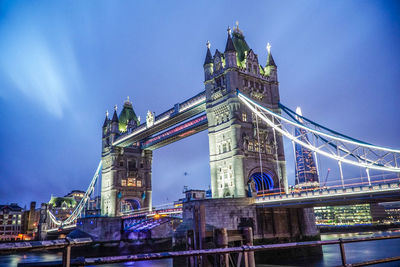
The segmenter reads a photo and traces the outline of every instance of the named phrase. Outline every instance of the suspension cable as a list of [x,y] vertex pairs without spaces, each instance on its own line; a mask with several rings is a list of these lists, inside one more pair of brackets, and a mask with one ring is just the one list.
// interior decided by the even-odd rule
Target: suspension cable
[[262,165],[261,147],[260,145],[259,128],[258,121],[258,117],[256,114],[256,127],[257,131],[258,147],[259,160],[260,164],[261,175],[262,193],[263,197],[265,193],[264,181],[264,177]]
[[[351,143],[364,147],[369,148],[373,148],[383,150],[385,149],[383,148],[370,145],[361,144],[351,141],[329,135],[309,128],[299,124],[293,122],[288,120],[277,114],[272,112],[256,103],[239,92],[238,95],[239,99],[243,102],[254,112],[261,117],[262,121],[263,120],[274,129],[284,136],[305,147],[322,155],[333,159],[345,163],[357,166],[361,166],[365,168],[395,172],[400,172],[400,168],[375,164],[368,163],[366,161],[362,162],[355,162],[346,158],[342,156],[329,153],[321,149],[321,147],[315,147],[293,136],[279,127],[269,119],[262,113],[258,111],[255,107],[256,106],[274,117],[278,118],[282,125],[282,121],[286,121],[291,125],[304,129],[317,134],[328,136],[333,139],[337,141]],[[389,149],[389,153],[390,152],[400,153],[400,150]],[[367,161],[369,162],[372,160]]]

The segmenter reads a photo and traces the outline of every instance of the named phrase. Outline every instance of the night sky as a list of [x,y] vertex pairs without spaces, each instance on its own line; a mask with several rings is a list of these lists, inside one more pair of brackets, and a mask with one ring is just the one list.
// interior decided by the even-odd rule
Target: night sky
[[[206,51],[206,41],[210,40],[213,54],[215,49],[224,50],[227,35],[226,29],[237,21],[249,45],[257,54],[262,66],[266,61],[266,43],[271,42],[273,55],[278,68],[281,102],[293,109],[300,105],[305,116],[340,132],[377,145],[400,148],[400,6],[398,1],[195,1],[4,1],[0,1],[0,107],[1,117],[0,140],[0,204],[16,202],[23,206],[33,200],[39,203],[48,201],[51,195],[63,196],[74,189],[86,189],[100,159],[101,151],[101,130],[106,110],[112,110],[116,103],[120,108],[128,95],[132,101],[135,112],[144,120],[148,109],[158,114],[203,90],[203,64]],[[153,163],[153,202],[156,204],[181,198],[184,185],[198,189],[207,189],[210,183],[207,131],[154,151]],[[294,162],[289,156],[287,164],[289,180],[293,184]]]

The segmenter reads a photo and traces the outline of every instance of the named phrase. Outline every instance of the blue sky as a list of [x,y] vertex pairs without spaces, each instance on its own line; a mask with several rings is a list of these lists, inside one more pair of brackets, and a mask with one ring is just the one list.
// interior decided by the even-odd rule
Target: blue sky
[[[300,105],[305,116],[343,133],[379,145],[400,148],[400,4],[396,1],[255,1],[249,2],[233,1],[0,1],[0,108],[2,123],[0,130],[0,203],[18,202],[22,206],[32,201],[47,202],[52,194],[63,195],[74,189],[86,189],[99,160],[101,152],[101,129],[106,109],[111,110],[115,104],[121,105],[129,94],[137,114],[144,118],[148,108],[158,114],[203,90],[203,64],[206,50],[205,43],[209,39],[213,49],[224,50],[226,38],[226,29],[238,20],[250,47],[257,53],[263,65],[266,60],[265,44],[270,41],[279,76],[281,102],[292,109]],[[153,152],[153,199],[156,204],[181,197],[183,184],[195,188],[207,188],[210,183],[207,133],[204,132]],[[293,173],[293,163],[288,159],[287,166],[289,173]]]

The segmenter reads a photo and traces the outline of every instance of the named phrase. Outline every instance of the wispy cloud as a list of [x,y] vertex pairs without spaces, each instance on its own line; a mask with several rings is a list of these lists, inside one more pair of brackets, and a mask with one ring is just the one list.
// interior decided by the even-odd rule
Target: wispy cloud
[[68,34],[53,36],[43,33],[40,27],[36,27],[25,23],[8,29],[3,36],[3,40],[0,45],[0,70],[8,81],[12,85],[27,97],[46,110],[52,115],[58,118],[62,118],[66,110],[70,107],[72,90],[77,89],[81,83],[78,67],[74,53],[73,46],[68,38]]

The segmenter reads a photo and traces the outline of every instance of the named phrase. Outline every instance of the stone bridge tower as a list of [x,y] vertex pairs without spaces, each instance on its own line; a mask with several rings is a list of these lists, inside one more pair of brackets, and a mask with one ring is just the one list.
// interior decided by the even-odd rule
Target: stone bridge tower
[[248,45],[241,30],[236,26],[232,33],[228,28],[228,36],[224,53],[217,50],[212,57],[209,41],[207,45],[207,52],[204,64],[206,97],[207,101],[206,111],[208,120],[210,161],[212,194],[213,198],[230,197],[243,197],[250,194],[248,189],[252,188],[258,191],[267,190],[287,190],[286,167],[282,136],[275,132],[262,121],[257,121],[254,114],[240,102],[236,94],[236,88],[258,102],[274,111],[279,113],[279,87],[277,77],[277,67],[271,54],[269,44],[266,66],[264,67],[259,64],[258,57]]
[[116,107],[111,121],[107,114],[103,125],[102,142],[102,171],[101,194],[101,215],[116,216],[122,215],[124,211],[135,210],[140,208],[151,207],[152,203],[152,190],[151,177],[152,151],[148,150],[142,150],[139,143],[126,147],[118,147],[111,145],[120,134],[135,128],[139,125],[139,120],[136,116],[129,98],[125,101],[122,111],[118,117]]

